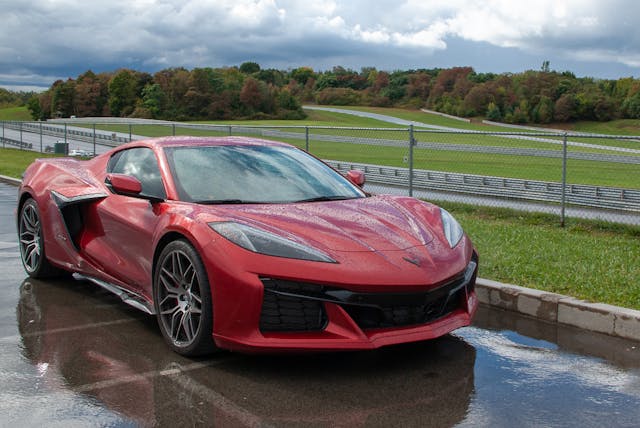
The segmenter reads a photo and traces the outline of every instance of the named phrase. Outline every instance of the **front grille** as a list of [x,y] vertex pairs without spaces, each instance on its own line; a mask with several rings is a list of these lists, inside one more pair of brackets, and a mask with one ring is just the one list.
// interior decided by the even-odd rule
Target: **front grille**
[[362,330],[410,326],[427,324],[450,314],[460,308],[465,308],[466,294],[472,292],[474,286],[477,267],[477,260],[474,255],[466,270],[449,282],[427,292],[409,293],[359,293],[335,287],[275,279],[263,279],[264,293],[260,324],[261,331],[319,331],[325,328],[328,320],[324,308],[324,301],[340,305]]
[[[265,332],[272,331],[290,331],[294,332],[305,331],[320,331],[326,326],[327,320],[322,301],[312,300],[305,296],[293,295],[293,293],[310,292],[309,285],[305,284],[263,279],[264,289],[264,294],[260,322],[260,330]],[[318,286],[310,286],[317,290]]]
[[[434,298],[428,293],[410,294],[415,303],[411,304],[394,304],[394,295],[389,295],[389,303],[369,306],[344,305],[342,306],[361,329],[369,329],[399,327],[426,324],[448,315],[460,307],[463,301],[460,295],[464,296],[464,288],[450,295],[445,295]],[[409,295],[403,295],[403,300]]]

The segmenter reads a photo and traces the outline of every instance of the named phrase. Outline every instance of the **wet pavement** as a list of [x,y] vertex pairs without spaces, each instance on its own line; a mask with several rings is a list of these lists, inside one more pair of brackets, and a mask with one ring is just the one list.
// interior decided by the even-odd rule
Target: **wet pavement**
[[254,356],[223,352],[204,359],[185,359],[167,349],[153,318],[136,311],[103,290],[85,281],[39,281],[27,279],[20,263],[14,221],[16,188],[0,183],[0,426],[225,426],[297,426],[301,427],[422,426],[637,426],[640,419],[640,344],[549,324],[486,307],[480,309],[474,326],[434,341],[387,348],[375,351],[284,356]]

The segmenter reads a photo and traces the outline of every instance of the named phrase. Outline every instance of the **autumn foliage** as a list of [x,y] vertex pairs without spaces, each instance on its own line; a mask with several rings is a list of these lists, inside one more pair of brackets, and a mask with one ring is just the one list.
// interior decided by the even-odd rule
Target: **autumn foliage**
[[463,117],[479,117],[511,123],[542,123],[593,120],[603,121],[620,118],[640,118],[640,81],[631,77],[612,80],[577,77],[570,72],[549,71],[548,64],[539,71],[532,70],[514,74],[477,73],[470,67],[457,67],[446,69],[424,69],[388,72],[369,67],[356,71],[339,67],[319,73],[306,66],[288,70],[262,69],[256,62],[247,62],[238,67],[185,69],[181,68],[164,69],[153,74],[125,69],[98,74],[88,71],[74,79],[56,82],[45,92],[31,99],[28,104],[34,118],[109,116],[182,120],[275,118],[296,119],[305,117],[300,105],[308,102],[329,105],[397,106],[416,108],[427,108]]

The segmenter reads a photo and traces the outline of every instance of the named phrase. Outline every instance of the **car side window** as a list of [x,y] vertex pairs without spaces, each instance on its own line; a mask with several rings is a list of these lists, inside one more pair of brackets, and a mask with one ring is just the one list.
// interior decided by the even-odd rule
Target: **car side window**
[[143,147],[129,149],[118,152],[111,157],[107,166],[107,172],[124,174],[134,176],[142,183],[142,195],[157,197],[162,199],[166,198],[166,195],[157,160],[152,150],[148,148]]

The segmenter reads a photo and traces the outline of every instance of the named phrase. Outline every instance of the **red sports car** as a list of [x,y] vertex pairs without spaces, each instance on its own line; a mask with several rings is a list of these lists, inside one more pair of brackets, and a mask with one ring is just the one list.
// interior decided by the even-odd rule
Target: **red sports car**
[[471,242],[448,211],[410,197],[373,196],[363,191],[364,175],[352,170],[346,178],[313,156],[285,143],[238,137],[210,138],[172,137],[128,143],[87,161],[70,158],[39,159],[27,168],[20,188],[17,223],[23,264],[30,277],[48,277],[75,273],[117,294],[127,303],[157,317],[160,329],[169,346],[180,354],[193,356],[213,351],[216,347],[242,351],[333,350],[365,349],[438,337],[470,323],[478,303],[474,289],[478,257]]

